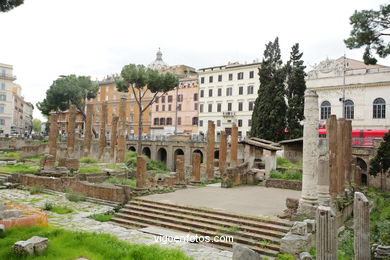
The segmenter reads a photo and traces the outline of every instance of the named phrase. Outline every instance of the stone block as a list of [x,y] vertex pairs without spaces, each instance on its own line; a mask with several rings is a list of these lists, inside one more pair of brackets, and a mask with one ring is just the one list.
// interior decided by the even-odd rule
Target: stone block
[[58,163],[58,167],[66,167],[66,163],[67,159],[65,158],[59,158]]
[[5,161],[0,161],[0,167],[7,165],[7,162]]
[[28,240],[27,241],[33,244],[35,254],[42,254],[44,252],[48,245],[48,238],[45,238],[37,236],[33,236]]
[[296,209],[294,210],[298,209],[299,204],[299,200],[297,199],[291,198],[287,198],[286,201],[286,207],[289,209]]
[[7,165],[16,165],[17,161],[7,161]]
[[310,233],[315,233],[315,232],[316,228],[315,230],[316,225],[315,220],[311,219],[305,219],[304,221],[307,225],[307,232]]
[[20,256],[30,256],[34,255],[34,245],[30,242],[28,240],[26,241],[20,241],[16,242],[13,246],[13,248],[16,254]]
[[66,168],[71,171],[77,171],[80,167],[80,163],[78,159],[74,158],[69,158],[67,159],[66,160]]
[[262,258],[259,254],[249,248],[239,244],[235,243],[233,245],[233,260],[261,260]]
[[310,253],[306,252],[302,252],[301,254],[300,252],[299,259],[302,260],[312,260],[312,255],[311,257]]
[[307,231],[307,223],[303,222],[295,222],[290,232],[295,235],[305,236],[308,232]]
[[23,211],[19,210],[5,210],[0,212],[0,219],[1,219],[18,218],[22,216],[23,215]]
[[280,245],[280,249],[281,253],[283,253],[297,255],[304,250],[309,250],[312,246],[314,238],[315,237],[311,234],[307,234],[304,236],[297,235],[293,234],[289,231],[281,240]]

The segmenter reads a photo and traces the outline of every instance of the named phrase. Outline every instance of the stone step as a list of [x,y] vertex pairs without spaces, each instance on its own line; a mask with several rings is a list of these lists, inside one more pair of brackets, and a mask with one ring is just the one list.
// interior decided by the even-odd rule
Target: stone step
[[279,243],[279,239],[273,239],[276,238],[281,238],[285,235],[283,232],[273,231],[272,229],[264,228],[260,228],[251,226],[241,225],[237,224],[234,220],[233,222],[226,219],[222,220],[217,220],[211,217],[210,215],[202,216],[202,214],[198,214],[194,215],[195,214],[185,212],[183,213],[181,212],[177,213],[177,211],[171,212],[173,211],[157,210],[157,209],[138,206],[131,204],[125,206],[125,208],[121,209],[121,213],[129,213],[133,210],[162,215],[170,217],[174,217],[187,220],[196,221],[200,223],[205,223],[219,226],[220,227],[222,226],[228,228],[233,226],[237,227],[237,231],[239,230],[259,234],[266,235],[272,237],[272,241]]
[[132,200],[129,204],[125,205],[125,208],[131,207],[131,205],[136,205],[146,207],[153,208],[161,210],[175,212],[181,214],[187,214],[201,217],[214,219],[238,224],[243,225],[272,230],[284,233],[288,232],[293,223],[285,221],[268,220],[268,219],[252,217],[237,215],[229,213],[206,209],[196,208],[185,206],[176,205],[151,201],[143,200]]
[[[280,239],[270,236],[260,234],[256,233],[243,231],[238,231],[240,230],[234,231],[230,230],[223,225],[209,224],[202,222],[198,219],[191,220],[175,217],[170,217],[162,216],[158,214],[153,214],[140,211],[132,210],[125,210],[120,212],[117,216],[120,216],[126,218],[125,216],[128,215],[143,217],[148,218],[152,218],[159,221],[163,221],[197,228],[206,229],[218,233],[222,232],[226,234],[232,235],[236,237],[250,238],[263,241],[267,241],[267,243],[274,244],[277,248],[280,243]],[[275,249],[274,247],[270,249]]]
[[[148,218],[125,214],[118,213],[116,217],[110,220],[123,225],[134,226],[134,222],[137,223],[144,223],[149,225],[147,226],[158,226],[191,233],[211,237],[223,235],[212,231],[205,229],[191,227],[187,225],[181,225],[168,222],[158,221],[152,218]],[[271,244],[263,243],[253,240],[241,237],[232,236],[234,237],[234,242],[238,242],[242,244],[248,245],[250,248],[263,255],[275,257],[279,252],[279,247]],[[232,243],[223,241],[215,241],[211,244],[218,245],[230,248],[232,247]]]

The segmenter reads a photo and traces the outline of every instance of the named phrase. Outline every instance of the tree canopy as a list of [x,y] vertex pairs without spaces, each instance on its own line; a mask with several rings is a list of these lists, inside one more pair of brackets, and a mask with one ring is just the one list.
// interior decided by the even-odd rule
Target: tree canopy
[[384,38],[390,36],[390,4],[381,5],[379,11],[369,10],[355,11],[353,15],[350,18],[350,24],[352,25],[352,29],[350,33],[350,37],[344,41],[347,47],[351,49],[359,48],[365,46],[363,57],[365,64],[377,64],[377,59],[373,56],[372,51],[375,51],[379,57],[384,58],[390,54],[390,45],[389,40]]
[[6,12],[24,3],[24,0],[0,0],[0,12]]
[[42,122],[38,119],[36,118],[32,120],[33,130],[36,133],[40,133],[42,130]]
[[375,176],[379,173],[383,174],[387,172],[390,168],[390,130],[388,133],[384,135],[384,139],[382,143],[381,143],[376,155],[370,162],[370,166],[369,173],[374,176]]
[[78,109],[85,117],[84,110],[86,100],[91,98],[95,98],[98,91],[98,85],[92,82],[88,76],[82,76],[70,75],[65,77],[61,77],[54,81],[50,88],[46,92],[46,98],[42,102],[38,102],[37,106],[43,115],[49,115],[51,111],[64,111],[68,109],[71,104],[75,104]]
[[286,126],[286,121],[285,117],[286,113],[285,90],[284,81],[285,83],[285,71],[282,64],[278,38],[273,41],[268,43],[264,52],[264,57],[258,74],[260,77],[260,86],[252,115],[252,119],[251,136],[262,138],[274,141],[279,141],[284,139],[284,133]]

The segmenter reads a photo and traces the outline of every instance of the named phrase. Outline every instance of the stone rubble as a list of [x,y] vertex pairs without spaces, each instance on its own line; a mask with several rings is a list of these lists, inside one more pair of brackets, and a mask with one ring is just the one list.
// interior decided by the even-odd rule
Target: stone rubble
[[43,253],[47,247],[48,245],[48,239],[46,238],[41,237],[37,236],[34,236],[29,239],[25,241],[20,241],[16,242],[13,246],[13,248],[16,254],[22,256],[28,256],[39,255]]

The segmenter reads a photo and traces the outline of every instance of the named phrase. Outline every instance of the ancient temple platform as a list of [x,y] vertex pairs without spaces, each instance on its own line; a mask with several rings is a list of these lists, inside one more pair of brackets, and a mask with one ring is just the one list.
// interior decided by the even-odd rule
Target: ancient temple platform
[[268,188],[261,186],[240,186],[227,189],[214,186],[199,187],[179,190],[172,193],[158,194],[151,195],[140,197],[143,199],[186,206],[199,207],[204,207],[244,215],[275,217],[279,214],[286,208],[285,203],[286,198],[294,198],[299,199],[301,195],[301,191],[290,190],[286,189]]

